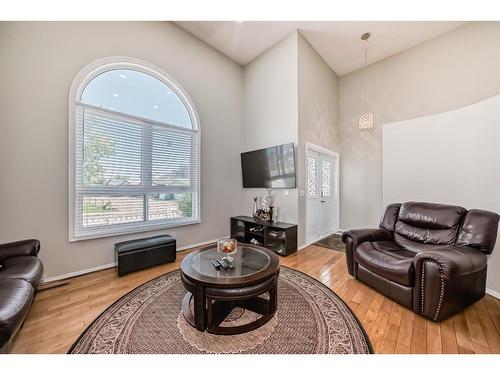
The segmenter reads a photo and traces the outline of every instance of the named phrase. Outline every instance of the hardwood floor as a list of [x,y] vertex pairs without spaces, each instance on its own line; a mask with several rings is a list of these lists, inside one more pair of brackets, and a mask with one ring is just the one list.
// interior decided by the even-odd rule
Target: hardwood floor
[[[316,246],[310,246],[305,249],[280,260],[281,264],[304,272],[317,279],[335,291],[353,310],[364,327],[369,336],[376,353],[500,353],[500,301],[488,295],[465,311],[445,321],[438,323],[432,322],[397,304],[354,279],[347,272],[344,254],[339,252]],[[179,268],[181,261],[189,251],[178,252],[177,262],[138,272],[119,278],[113,268],[73,278],[66,284],[55,288],[39,291],[25,323],[18,335],[12,349],[12,353],[65,353],[80,334],[98,315],[117,299],[146,281],[162,274]]]

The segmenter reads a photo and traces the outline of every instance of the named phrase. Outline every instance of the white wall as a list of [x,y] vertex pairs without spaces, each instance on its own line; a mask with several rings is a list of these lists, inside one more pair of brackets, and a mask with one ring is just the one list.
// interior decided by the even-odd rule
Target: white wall
[[[383,204],[413,200],[454,204],[470,208],[486,209],[500,214],[500,155],[499,151],[500,141],[500,95],[482,102],[459,109],[435,115],[384,125],[383,130]],[[500,237],[493,253],[490,257],[487,287],[500,293]]]
[[[239,153],[241,153],[243,72],[240,66],[173,24],[166,22],[87,22],[69,23],[47,22],[1,22],[0,27],[0,162],[1,184],[0,243],[32,237],[40,239],[42,244],[41,257],[45,267],[45,277],[52,277],[113,263],[113,244],[118,241],[175,231],[179,247],[213,239],[229,233],[229,217],[239,213],[242,190]],[[200,116],[202,133],[201,174],[202,223],[168,230],[68,243],[67,239],[68,185],[68,93],[73,78],[87,64],[99,58],[116,55],[136,57],[157,65],[173,76],[188,92],[194,101]]]
[[[242,152],[292,142],[298,144],[298,119],[297,54],[297,33],[294,32],[244,67],[244,119]],[[272,193],[274,203],[278,210],[278,220],[293,223],[298,223],[298,200],[297,189],[288,189],[289,196],[285,196],[283,189],[276,189]],[[241,213],[251,215],[254,194],[260,197],[266,195],[266,189],[245,189],[241,205]],[[242,187],[241,170],[238,176]]]
[[[441,36],[374,64],[365,69],[350,74],[340,78],[339,94],[341,150],[341,227],[346,229],[351,228],[377,225],[383,209],[382,196],[382,124],[410,119],[443,112],[458,108],[487,99],[500,93],[500,22],[472,22]],[[365,73],[369,77],[368,105],[375,115],[375,128],[369,131],[360,131],[357,126],[357,118],[362,109],[362,104]]]
[[338,78],[322,58],[306,40],[299,33],[298,42],[298,133],[299,140],[298,147],[298,175],[299,201],[298,205],[299,213],[299,246],[304,244],[306,239],[306,183],[305,146],[307,142],[338,152],[340,151],[340,142],[338,128]]

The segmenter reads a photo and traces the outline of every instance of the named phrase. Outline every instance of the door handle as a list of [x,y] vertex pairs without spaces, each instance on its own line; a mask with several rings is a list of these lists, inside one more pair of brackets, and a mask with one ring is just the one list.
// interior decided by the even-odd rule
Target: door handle
[[327,201],[321,200],[321,203],[325,203]]

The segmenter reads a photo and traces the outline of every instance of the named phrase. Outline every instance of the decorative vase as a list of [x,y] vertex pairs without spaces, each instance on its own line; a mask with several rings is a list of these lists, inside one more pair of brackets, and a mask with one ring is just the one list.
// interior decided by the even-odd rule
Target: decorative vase
[[257,196],[254,196],[253,201],[254,199],[254,205],[252,213],[253,218],[256,219],[258,218],[258,200]]
[[231,263],[234,259],[229,255],[236,253],[237,251],[237,240],[232,238],[222,238],[217,241],[217,251],[222,254],[224,254],[224,255],[223,259],[227,259],[226,260]]

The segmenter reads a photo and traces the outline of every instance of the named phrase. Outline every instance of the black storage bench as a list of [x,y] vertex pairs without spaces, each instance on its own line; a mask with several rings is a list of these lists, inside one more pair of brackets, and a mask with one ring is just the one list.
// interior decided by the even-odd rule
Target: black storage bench
[[121,242],[115,244],[115,258],[118,268],[118,275],[122,276],[128,273],[169,262],[174,262],[176,259],[176,239],[167,235],[161,235],[152,237]]

